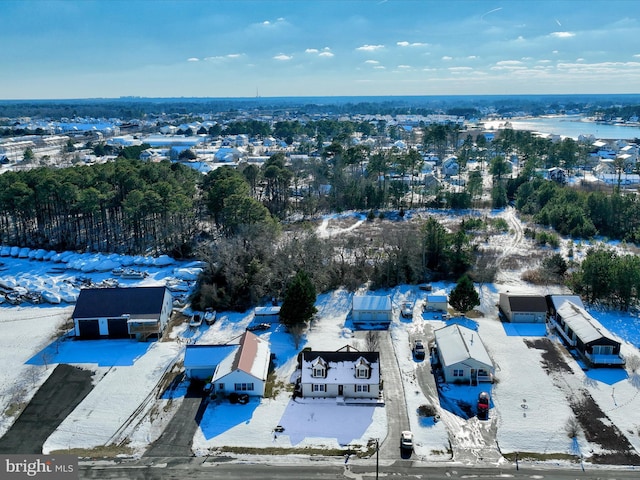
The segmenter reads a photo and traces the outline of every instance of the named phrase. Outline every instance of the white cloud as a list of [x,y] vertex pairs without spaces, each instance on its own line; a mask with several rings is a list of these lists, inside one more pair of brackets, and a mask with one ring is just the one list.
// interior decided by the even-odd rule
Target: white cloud
[[550,34],[552,37],[559,38],[570,38],[575,36],[575,33],[563,31],[564,32],[553,32]]
[[496,65],[499,66],[507,66],[505,67],[512,66],[518,66],[522,65],[522,62],[518,60],[502,60],[504,61],[500,61],[496,62]]
[[379,64],[379,61],[375,60],[367,60],[363,63],[368,64],[376,65]]
[[402,69],[410,69],[411,67],[410,65],[406,65],[402,64],[403,65],[398,65],[397,68]]
[[280,54],[273,57],[273,59],[280,61],[288,61],[292,59],[293,57],[290,55],[282,54]]
[[316,54],[321,57],[329,58],[334,56],[334,55],[329,47],[325,47],[321,50],[320,50],[316,48],[307,48],[304,53],[312,54]]
[[356,50],[361,51],[374,51],[379,50],[384,48],[384,45],[369,45],[367,44],[356,48]]
[[428,44],[420,42],[415,42],[411,43],[407,41],[398,41],[397,44],[398,46],[403,47],[418,47],[427,46]]
[[444,56],[443,55],[442,60],[448,61],[453,60],[453,57],[449,56]]
[[200,59],[195,57],[191,57],[186,60],[189,62],[199,62],[200,60]]

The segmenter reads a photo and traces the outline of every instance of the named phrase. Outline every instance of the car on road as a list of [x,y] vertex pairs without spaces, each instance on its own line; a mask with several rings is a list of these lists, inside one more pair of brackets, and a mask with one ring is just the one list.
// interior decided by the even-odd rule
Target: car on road
[[413,316],[413,310],[414,306],[413,303],[409,302],[405,302],[402,306],[401,311],[401,316],[404,318],[412,318]]
[[400,444],[400,448],[403,450],[413,450],[413,435],[411,431],[402,431],[401,436]]
[[413,352],[414,356],[418,359],[424,359],[426,355],[426,352],[423,340],[421,339],[416,339],[414,342],[413,348]]

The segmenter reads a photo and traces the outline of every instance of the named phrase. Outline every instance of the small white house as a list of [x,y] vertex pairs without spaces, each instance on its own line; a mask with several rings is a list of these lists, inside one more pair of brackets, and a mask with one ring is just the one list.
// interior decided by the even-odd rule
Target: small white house
[[446,313],[448,310],[448,299],[446,295],[427,295],[425,303],[425,311],[438,311]]
[[364,324],[374,327],[388,328],[392,320],[392,305],[390,296],[368,295],[355,295],[352,300],[352,320],[355,325]]
[[327,351],[303,351],[301,358],[300,393],[303,398],[330,398],[368,400],[378,400],[380,393],[380,364],[378,352],[360,352],[348,346],[335,352]]
[[185,352],[184,366],[187,377],[193,380],[209,381],[212,385],[212,393],[227,395],[233,392],[259,396],[263,396],[271,357],[269,342],[247,330],[241,337],[238,344],[226,345],[187,345]]
[[462,383],[475,385],[480,382],[489,382],[493,381],[494,367],[487,351],[481,340],[478,332],[458,324],[453,324],[434,331],[437,356],[437,364],[441,369],[445,383]]
[[228,394],[232,392],[246,393],[250,395],[262,396],[264,392],[271,355],[270,348],[268,341],[246,330],[240,340],[240,347],[236,353],[225,358],[219,365],[211,380],[215,392]]

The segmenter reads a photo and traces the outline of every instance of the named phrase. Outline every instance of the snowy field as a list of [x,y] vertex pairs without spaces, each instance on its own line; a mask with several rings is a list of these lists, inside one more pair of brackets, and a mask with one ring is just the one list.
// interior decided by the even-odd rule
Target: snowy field
[[[490,390],[492,403],[489,422],[480,422],[474,417],[466,419],[448,406],[460,400],[474,405],[479,389],[453,385],[443,390],[444,397],[423,394],[417,380],[420,365],[411,355],[409,339],[445,325],[442,320],[433,320],[416,310],[413,321],[401,320],[396,307],[390,331],[403,382],[410,424],[415,436],[415,459],[427,461],[449,461],[451,453],[466,450],[476,455],[455,460],[503,462],[501,455],[491,456],[486,453],[499,447],[502,454],[521,452],[589,456],[602,450],[580,433],[575,441],[564,430],[573,414],[568,400],[577,391],[585,389],[636,450],[640,452],[639,373],[616,369],[582,370],[574,359],[567,360],[574,373],[560,377],[544,371],[540,350],[527,346],[526,340],[542,338],[546,331],[538,326],[523,326],[516,330],[498,320],[497,307],[499,292],[538,293],[567,293],[523,285],[517,272],[503,273],[499,283],[480,286],[481,304],[472,320],[496,367],[497,383],[481,387]],[[0,434],[4,434],[16,417],[15,405],[26,403],[59,362],[77,365],[95,372],[93,390],[49,438],[44,446],[44,453],[71,448],[88,448],[125,441],[137,456],[158,437],[186,394],[186,384],[165,392],[160,381],[166,372],[180,365],[186,343],[225,343],[241,335],[253,318],[253,313],[220,313],[214,326],[203,325],[195,331],[182,323],[171,330],[168,341],[143,343],[125,340],[59,341],[74,306],[70,304],[12,305],[0,305],[0,349],[4,368],[0,372],[0,408],[5,412],[0,421]],[[306,346],[319,350],[336,350],[347,344],[364,349],[364,344],[348,327],[347,318],[353,293],[340,290],[317,296],[318,316],[296,350],[291,337],[279,327],[258,334],[270,340],[272,352],[276,354],[276,375],[281,386],[275,399],[252,399],[248,405],[209,404],[193,440],[194,453],[206,456],[225,446],[265,448],[301,448],[308,447],[365,449],[372,439],[384,440],[387,430],[385,407],[338,406],[335,402],[291,401],[291,391],[286,389],[294,373],[298,351]],[[110,272],[81,268],[93,259],[76,256],[74,265],[37,259],[4,257],[1,278],[55,290],[67,288],[72,278],[82,274],[99,283],[110,276]],[[623,355],[639,355],[640,322],[636,316],[614,312],[590,312],[623,341]],[[147,260],[147,278],[126,282],[130,285],[160,285],[193,278],[198,266],[162,261],[161,265]],[[512,232],[497,240],[507,250],[526,253],[532,246],[516,232],[522,228],[511,215]],[[386,292],[397,307],[407,300],[421,300],[425,295],[415,287],[402,286]],[[439,407],[439,422],[419,417],[416,409],[425,403]],[[320,226],[324,235],[340,235],[328,220]],[[433,293],[448,293],[453,285],[436,282]],[[495,428],[496,444],[486,445],[486,433]],[[363,220],[359,216],[348,229],[360,228]],[[286,428],[281,434],[273,432],[277,424]],[[121,265],[119,258],[112,257],[107,260]]]

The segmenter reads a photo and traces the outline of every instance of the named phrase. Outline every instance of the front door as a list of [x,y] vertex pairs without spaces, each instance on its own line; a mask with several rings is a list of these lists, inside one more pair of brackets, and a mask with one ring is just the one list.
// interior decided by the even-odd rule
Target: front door
[[338,394],[339,396],[343,396],[343,385],[339,385],[338,388]]

